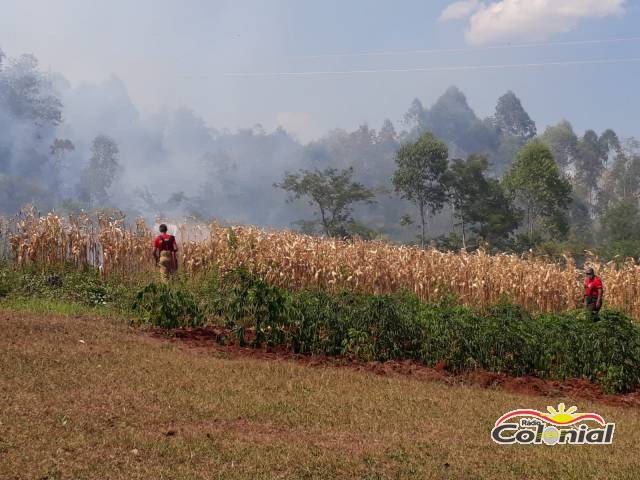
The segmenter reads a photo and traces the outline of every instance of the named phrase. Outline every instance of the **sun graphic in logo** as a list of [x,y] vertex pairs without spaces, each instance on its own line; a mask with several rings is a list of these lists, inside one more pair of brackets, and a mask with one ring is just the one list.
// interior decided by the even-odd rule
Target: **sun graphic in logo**
[[566,408],[564,403],[559,403],[557,410],[552,406],[547,407],[548,414],[544,412],[543,416],[547,417],[555,423],[558,424],[569,424],[573,422],[578,415],[573,415],[579,409],[575,406],[572,406],[568,409],[564,409]]
[[502,416],[495,424],[498,425],[516,417],[523,417],[536,418],[552,425],[567,426],[575,424],[582,421],[591,420],[599,423],[605,425],[605,420],[600,415],[593,413],[578,413],[578,407],[572,406],[567,409],[564,403],[560,403],[556,409],[552,406],[547,406],[547,412],[541,412],[536,410],[528,409],[513,410]]

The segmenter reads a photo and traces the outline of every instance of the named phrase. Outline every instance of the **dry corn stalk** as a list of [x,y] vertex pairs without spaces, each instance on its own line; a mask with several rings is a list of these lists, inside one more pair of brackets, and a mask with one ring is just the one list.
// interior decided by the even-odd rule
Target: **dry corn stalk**
[[[180,225],[177,233],[182,268],[192,274],[201,274],[215,268],[223,273],[243,264],[275,285],[291,289],[318,288],[334,291],[345,289],[366,293],[380,294],[404,290],[415,292],[422,300],[435,300],[452,293],[465,305],[484,306],[506,299],[521,305],[532,312],[560,312],[580,307],[583,275],[570,258],[562,265],[543,259],[504,254],[489,255],[482,251],[471,253],[456,253],[378,242],[356,241],[350,242],[309,236],[287,231],[268,231],[252,227],[237,227],[225,228],[215,223],[207,226],[187,224]],[[95,222],[85,215],[63,219],[53,214],[42,217],[32,214],[23,216],[11,238],[11,243],[18,265],[36,264],[57,266],[69,261],[78,266],[98,265],[105,275],[130,275],[153,271],[151,245],[153,234],[141,220],[133,227],[127,227],[122,220],[99,219]],[[589,262],[604,279],[607,304],[640,319],[640,266],[631,260],[617,266],[614,262],[602,263],[595,257]]]

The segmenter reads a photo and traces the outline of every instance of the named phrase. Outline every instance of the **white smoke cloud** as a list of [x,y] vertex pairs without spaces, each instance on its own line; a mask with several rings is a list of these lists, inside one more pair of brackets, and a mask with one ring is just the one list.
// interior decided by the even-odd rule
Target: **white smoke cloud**
[[471,1],[453,3],[444,10],[441,16],[442,21],[469,17],[469,27],[465,35],[467,42],[473,45],[480,45],[512,41],[542,41],[555,34],[568,32],[576,27],[580,21],[592,18],[600,18],[613,15],[623,15],[625,0],[502,0],[489,3],[478,3]]
[[308,112],[279,112],[276,116],[276,123],[299,140],[306,143],[307,142],[317,139],[320,135],[322,133],[315,121],[314,115]]

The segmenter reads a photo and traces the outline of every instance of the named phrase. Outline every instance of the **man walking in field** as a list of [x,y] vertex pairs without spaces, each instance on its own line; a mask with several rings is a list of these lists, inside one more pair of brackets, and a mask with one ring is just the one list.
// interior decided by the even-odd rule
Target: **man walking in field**
[[600,277],[596,276],[593,268],[588,268],[585,273],[586,275],[585,281],[584,304],[586,309],[596,318],[602,306],[603,294],[603,284]]
[[167,225],[161,224],[159,227],[160,234],[155,238],[153,254],[160,271],[161,277],[163,283],[168,283],[171,276],[177,269],[177,244],[174,236],[167,233]]

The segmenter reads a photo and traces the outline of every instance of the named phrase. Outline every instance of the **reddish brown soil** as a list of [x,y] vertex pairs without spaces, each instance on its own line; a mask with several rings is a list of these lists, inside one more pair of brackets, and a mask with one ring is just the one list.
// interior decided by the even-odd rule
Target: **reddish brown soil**
[[[305,355],[295,354],[283,348],[263,347],[259,348],[243,347],[231,342],[233,335],[221,328],[186,328],[169,331],[161,329],[151,329],[146,332],[153,338],[177,344],[196,351],[207,352],[213,351],[231,358],[248,358],[268,360],[288,360],[313,367],[349,368],[353,370],[369,372],[384,376],[395,375],[454,384],[476,385],[485,388],[499,388],[509,392],[527,395],[549,397],[567,397],[585,399],[618,406],[640,407],[640,389],[635,392],[621,395],[609,395],[604,393],[598,385],[583,379],[573,379],[561,381],[544,380],[533,376],[518,377],[482,370],[454,373],[447,371],[445,362],[439,362],[433,369],[413,361],[395,361],[362,363],[345,357],[332,357],[320,355]],[[250,334],[247,334],[247,342],[251,341]],[[224,337],[224,345],[219,341]]]

